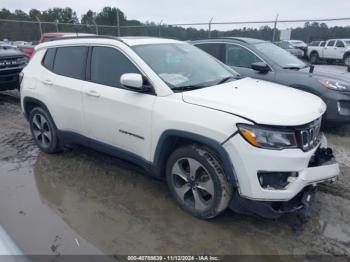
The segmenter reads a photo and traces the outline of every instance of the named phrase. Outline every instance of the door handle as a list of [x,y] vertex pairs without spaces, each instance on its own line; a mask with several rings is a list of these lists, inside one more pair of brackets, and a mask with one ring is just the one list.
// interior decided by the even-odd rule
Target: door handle
[[100,97],[100,95],[97,91],[93,90],[89,90],[85,93],[89,96],[96,97]]
[[51,80],[47,79],[48,80],[45,80],[42,82],[44,85],[51,86],[53,85],[53,82]]

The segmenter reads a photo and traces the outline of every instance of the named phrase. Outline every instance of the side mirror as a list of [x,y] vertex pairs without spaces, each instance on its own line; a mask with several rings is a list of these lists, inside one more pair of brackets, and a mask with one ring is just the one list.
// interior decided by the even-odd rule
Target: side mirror
[[133,73],[126,73],[120,76],[120,83],[125,87],[132,90],[139,92],[146,92],[150,91],[150,87],[149,86],[144,84],[144,82],[143,78],[141,74]]
[[261,73],[266,73],[270,71],[270,67],[268,65],[263,62],[254,62],[256,63],[252,63],[251,66],[252,69],[260,72]]

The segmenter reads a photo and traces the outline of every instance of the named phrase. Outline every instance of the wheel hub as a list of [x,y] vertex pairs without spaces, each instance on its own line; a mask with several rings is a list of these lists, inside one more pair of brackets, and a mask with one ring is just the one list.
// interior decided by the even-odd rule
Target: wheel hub
[[194,159],[190,158],[183,158],[176,161],[172,169],[172,175],[174,186],[175,191],[179,198],[186,204],[197,210],[202,211],[210,207],[215,194],[214,189],[214,184],[210,175],[206,168],[198,161]]

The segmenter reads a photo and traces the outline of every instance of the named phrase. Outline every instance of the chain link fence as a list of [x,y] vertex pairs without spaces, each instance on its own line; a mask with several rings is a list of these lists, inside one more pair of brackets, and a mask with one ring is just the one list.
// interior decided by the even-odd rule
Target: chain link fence
[[[350,30],[350,18],[315,19],[285,20],[279,20],[278,17],[276,19],[261,21],[213,22],[213,19],[207,22],[201,23],[165,24],[159,23],[160,24],[151,23],[143,25],[131,26],[113,26],[109,25],[61,23],[40,21],[37,17],[37,21],[28,21],[0,19],[0,40],[5,39],[12,41],[37,41],[43,32],[72,32],[89,33],[101,35],[124,36],[151,36],[171,38],[182,40],[193,40],[213,37],[234,36],[240,36],[253,37],[273,41],[279,39],[279,32],[278,27],[299,26],[303,27],[305,23],[341,23]],[[341,34],[347,34],[347,30]],[[350,38],[350,34],[346,36]]]

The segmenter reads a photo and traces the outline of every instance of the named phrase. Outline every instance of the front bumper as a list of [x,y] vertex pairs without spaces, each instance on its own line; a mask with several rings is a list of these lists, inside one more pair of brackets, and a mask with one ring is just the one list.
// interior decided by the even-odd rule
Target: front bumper
[[[276,151],[256,148],[249,144],[238,134],[224,145],[231,158],[236,177],[238,189],[230,204],[230,208],[236,212],[246,214],[256,214],[268,218],[277,218],[286,213],[299,212],[304,215],[308,214],[310,205],[318,183],[326,181],[334,181],[339,174],[339,167],[335,160],[332,151],[326,147],[326,140],[323,136],[323,143],[318,147],[308,152],[304,152],[298,149]],[[283,189],[264,188],[259,181],[258,174],[261,170],[272,172],[293,172],[299,175],[291,181]]]
[[288,201],[282,202],[278,202],[256,201],[243,198],[236,193],[232,199],[230,205],[230,209],[237,213],[248,215],[257,215],[265,218],[272,219],[276,219],[287,213],[297,213],[305,217],[309,217],[310,208],[316,191],[316,186],[310,185],[305,188],[292,199]]
[[8,69],[4,70],[0,70],[0,91],[19,88],[19,75],[23,68],[24,67],[19,67],[17,68]]
[[328,90],[322,97],[327,106],[327,110],[323,118],[326,123],[331,123],[329,124],[336,123],[334,124],[350,123],[350,92],[345,92],[330,90]]
[[[241,135],[237,134],[223,145],[231,159],[234,170],[239,195],[244,198],[259,201],[288,201],[292,199],[303,190],[307,186],[336,178],[339,174],[339,166],[334,160],[319,164],[312,164],[312,160],[315,155],[318,148],[305,152],[299,149],[273,150],[262,149],[254,147],[244,140]],[[259,181],[258,173],[263,171],[266,172],[283,172],[298,173],[297,177],[291,181],[283,189],[275,189],[270,187],[264,188]],[[324,137],[323,144],[319,147],[326,147],[326,140]]]

